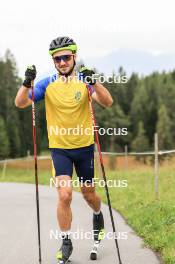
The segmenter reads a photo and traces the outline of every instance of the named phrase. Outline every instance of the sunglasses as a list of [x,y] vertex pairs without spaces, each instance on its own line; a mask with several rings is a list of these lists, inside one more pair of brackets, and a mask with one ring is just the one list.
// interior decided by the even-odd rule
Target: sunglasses
[[54,62],[59,63],[63,60],[65,62],[67,62],[71,60],[72,56],[75,56],[71,54],[67,55],[57,56],[53,57]]

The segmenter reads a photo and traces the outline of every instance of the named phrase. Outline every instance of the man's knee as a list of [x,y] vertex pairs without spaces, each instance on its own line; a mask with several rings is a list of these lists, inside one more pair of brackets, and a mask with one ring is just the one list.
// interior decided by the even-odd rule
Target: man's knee
[[59,192],[59,202],[63,203],[65,205],[70,205],[70,204],[72,200],[72,191],[70,190],[64,189],[60,189]]

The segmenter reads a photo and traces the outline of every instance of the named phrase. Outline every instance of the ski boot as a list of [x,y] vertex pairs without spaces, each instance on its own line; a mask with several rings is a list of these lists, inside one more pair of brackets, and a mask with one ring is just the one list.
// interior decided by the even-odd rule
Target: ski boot
[[97,215],[93,214],[93,225],[94,239],[94,243],[93,248],[90,253],[90,259],[92,260],[96,260],[97,258],[97,253],[99,245],[101,240],[104,239],[105,234],[104,229],[104,220],[102,212],[101,211],[99,215]]
[[69,258],[71,256],[73,249],[73,248],[72,244],[71,239],[65,239],[67,238],[63,239],[63,241],[62,245],[60,249],[57,253],[56,256],[58,263],[59,264],[65,264],[69,262],[70,261]]

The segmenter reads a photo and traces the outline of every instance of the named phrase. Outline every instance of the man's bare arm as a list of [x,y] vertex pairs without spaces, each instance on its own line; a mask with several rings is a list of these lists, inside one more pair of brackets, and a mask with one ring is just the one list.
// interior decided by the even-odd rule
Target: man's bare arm
[[15,103],[16,107],[20,108],[24,108],[32,104],[32,100],[29,97],[29,88],[24,87],[26,86],[21,86],[21,87],[18,91],[15,99]]
[[92,97],[96,102],[105,107],[109,107],[113,104],[113,100],[112,97],[109,92],[103,85],[98,82],[96,82],[93,86],[93,87],[95,91],[92,95]]

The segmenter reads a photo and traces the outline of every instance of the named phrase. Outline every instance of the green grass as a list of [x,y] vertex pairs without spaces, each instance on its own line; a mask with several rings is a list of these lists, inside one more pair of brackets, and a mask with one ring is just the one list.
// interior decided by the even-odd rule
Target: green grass
[[[127,220],[128,224],[133,227],[136,232],[144,239],[146,245],[150,247],[160,254],[166,264],[175,264],[175,193],[174,189],[175,183],[175,173],[173,170],[161,169],[159,176],[159,200],[155,200],[154,185],[154,178],[152,170],[143,171],[117,172],[110,173],[110,179],[127,179],[128,183],[128,188],[110,188],[112,207],[118,210]],[[106,202],[106,197],[103,189],[98,189],[104,202]]]
[[[159,176],[159,200],[155,200],[154,185],[154,172],[151,168],[129,171],[123,171],[107,172],[107,178],[118,181],[127,180],[128,184],[127,188],[111,188],[109,189],[111,197],[112,207],[118,210],[125,218],[129,225],[133,227],[137,234],[141,236],[144,240],[146,245],[150,247],[155,251],[159,253],[166,264],[175,264],[175,185],[175,171],[173,167],[164,167],[160,169]],[[17,182],[34,183],[34,172],[30,170],[14,169],[8,168],[4,178],[0,170],[0,181],[3,182],[9,181],[10,182]],[[50,171],[40,170],[39,173],[39,180],[40,184],[48,185],[51,175]],[[106,197],[104,188],[98,186],[97,189],[102,198],[103,202],[106,202]]]
[[[6,171],[6,172],[5,176],[2,175],[2,171],[0,169],[0,182],[8,182],[31,183],[35,183],[35,177],[34,170],[18,169],[8,168]],[[51,176],[51,172],[48,170],[40,170],[38,171],[39,179],[39,184],[45,185],[49,185]]]

